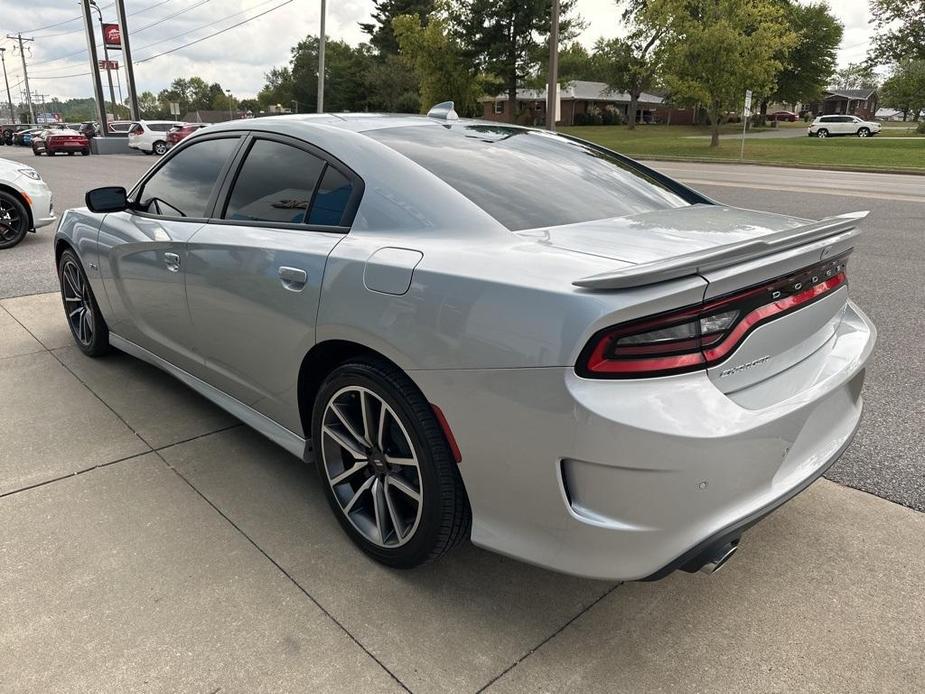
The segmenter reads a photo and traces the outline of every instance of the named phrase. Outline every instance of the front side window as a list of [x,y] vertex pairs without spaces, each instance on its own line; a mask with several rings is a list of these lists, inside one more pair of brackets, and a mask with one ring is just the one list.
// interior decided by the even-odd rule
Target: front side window
[[143,211],[169,217],[180,217],[201,218],[206,216],[208,204],[217,181],[226,163],[238,145],[238,137],[200,141],[182,150],[168,160],[144,185],[137,199],[139,206]]
[[260,221],[297,224],[304,222],[315,189],[325,167],[323,160],[303,150],[284,144],[267,140],[256,140],[249,151],[235,182],[223,218],[228,220],[249,221]]
[[618,157],[586,144],[548,133],[499,125],[427,125],[369,130],[366,135],[390,147],[436,175],[511,230],[519,230],[583,222],[684,206],[691,202]]

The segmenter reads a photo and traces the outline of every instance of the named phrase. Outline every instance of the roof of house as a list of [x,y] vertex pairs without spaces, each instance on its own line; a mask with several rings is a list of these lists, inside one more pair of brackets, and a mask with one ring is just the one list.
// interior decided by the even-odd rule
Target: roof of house
[[837,97],[852,99],[868,100],[876,91],[875,89],[830,89],[826,91],[826,98]]
[[[579,100],[629,103],[630,97],[629,93],[616,91],[609,89],[606,83],[580,80],[573,80],[564,86],[560,87],[560,100]],[[517,100],[531,101],[536,100],[540,101],[546,99],[547,88],[541,89],[517,89]],[[663,97],[643,91],[638,101],[643,104],[663,104]],[[504,101],[509,98],[506,92],[493,97],[483,97],[482,101]]]

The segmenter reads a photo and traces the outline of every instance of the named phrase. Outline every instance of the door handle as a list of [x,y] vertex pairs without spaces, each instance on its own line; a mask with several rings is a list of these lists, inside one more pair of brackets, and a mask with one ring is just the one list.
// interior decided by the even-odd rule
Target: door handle
[[178,272],[180,269],[180,257],[178,254],[170,252],[164,252],[164,259],[167,269],[172,272]]
[[302,269],[285,266],[280,266],[278,272],[282,286],[289,291],[299,292],[303,290],[307,281],[307,273]]

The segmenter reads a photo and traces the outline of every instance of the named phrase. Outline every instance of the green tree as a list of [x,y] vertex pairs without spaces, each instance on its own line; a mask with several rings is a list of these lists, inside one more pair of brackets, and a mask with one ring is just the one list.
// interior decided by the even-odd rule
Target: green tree
[[159,119],[165,116],[169,111],[158,99],[152,92],[146,90],[139,95],[138,102],[140,112],[140,116],[144,119]]
[[762,124],[766,119],[769,102],[773,100],[791,104],[810,101],[819,97],[832,78],[836,66],[837,52],[843,36],[843,25],[831,12],[826,2],[818,2],[804,5],[788,0],[782,0],[786,17],[792,31],[797,37],[796,45],[782,56],[783,68],[777,76],[775,92],[761,98],[759,120]]
[[782,57],[797,43],[797,37],[791,30],[781,6],[772,0],[689,0],[684,11],[673,14],[671,34],[663,43],[665,72],[664,79],[674,97],[680,101],[700,103],[705,109],[712,127],[711,147],[719,146],[719,127],[726,114],[739,106],[747,89],[766,94],[775,90],[777,74],[783,69]]
[[842,69],[837,71],[834,77],[834,81],[831,86],[837,89],[876,89],[879,85],[879,80],[871,65],[867,63],[852,63]]
[[368,105],[370,109],[393,113],[418,113],[420,109],[419,81],[413,67],[405,57],[397,55],[388,55],[383,59],[372,64],[366,76]]
[[639,98],[643,91],[652,89],[657,81],[662,54],[659,50],[661,43],[669,36],[671,28],[679,18],[685,17],[686,3],[681,0],[617,0],[617,4],[622,10],[623,23],[629,30],[625,38],[599,40],[595,46],[595,57],[601,67],[605,81],[611,89],[628,92],[630,99],[627,117],[629,129],[634,129]]
[[[547,50],[546,40],[551,24],[551,0],[465,0],[452,16],[466,51],[464,57],[475,69],[497,77],[507,94],[511,104],[517,105],[517,87],[535,73]],[[560,39],[568,41],[581,26],[580,20],[571,16],[575,5],[575,0],[562,0],[560,8]],[[511,108],[512,119],[516,120],[516,108]]]
[[434,11],[425,25],[417,15],[403,15],[393,19],[393,30],[400,47],[400,55],[413,67],[420,85],[420,111],[424,112],[435,104],[449,100],[454,101],[456,111],[464,115],[472,115],[478,113],[478,98],[482,92],[476,70],[463,59],[463,52],[458,40],[451,35],[448,29],[448,19],[441,11]]
[[875,27],[875,33],[870,57],[872,62],[881,64],[898,62],[904,59],[925,59],[925,2],[921,0],[871,0],[870,9]]
[[373,0],[373,10],[372,14],[373,22],[360,24],[361,29],[370,36],[370,43],[382,56],[393,55],[399,53],[399,46],[393,30],[392,23],[393,19],[402,15],[416,15],[422,18],[422,22],[426,24],[428,18],[435,8],[435,0]]
[[883,105],[903,112],[903,121],[907,120],[910,113],[916,121],[925,108],[925,59],[907,59],[899,63],[894,69],[890,77],[885,80],[881,89],[881,101]]
[[291,72],[289,67],[274,67],[265,76],[265,84],[256,97],[263,111],[274,105],[287,106],[294,100],[294,86]]

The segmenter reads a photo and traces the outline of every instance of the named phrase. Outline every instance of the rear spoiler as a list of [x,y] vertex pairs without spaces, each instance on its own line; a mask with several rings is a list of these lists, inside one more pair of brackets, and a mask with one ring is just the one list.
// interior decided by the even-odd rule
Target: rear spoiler
[[743,241],[632,266],[583,278],[572,282],[575,286],[592,289],[622,289],[642,286],[705,273],[817,241],[856,229],[857,223],[868,215],[870,211],[858,211],[826,218],[816,222],[777,232],[752,241]]

